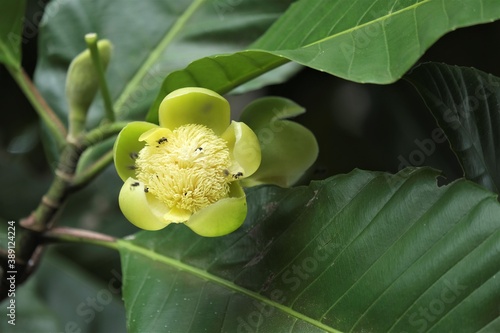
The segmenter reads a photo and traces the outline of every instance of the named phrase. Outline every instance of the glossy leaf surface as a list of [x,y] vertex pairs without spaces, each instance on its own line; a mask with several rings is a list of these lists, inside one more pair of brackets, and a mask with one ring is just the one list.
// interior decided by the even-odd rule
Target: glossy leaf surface
[[[500,18],[500,7],[495,0],[413,0],[405,1],[389,0],[371,1],[315,0],[302,0],[294,3],[286,12],[249,50],[228,55],[214,56],[200,59],[192,63],[184,69],[173,73],[166,78],[153,107],[160,103],[161,98],[173,90],[184,86],[199,86],[208,88],[224,93],[239,85],[291,60],[303,65],[352,81],[384,84],[396,81],[412,66],[425,51],[443,35],[460,27],[493,21]],[[156,119],[152,108],[148,116],[149,122]]]
[[161,331],[184,332],[384,332],[492,332],[500,327],[497,306],[500,300],[498,272],[500,268],[500,206],[494,195],[473,183],[461,180],[444,187],[437,187],[434,170],[425,169],[406,169],[395,176],[374,172],[356,171],[303,187],[289,189],[267,186],[250,189],[247,194],[249,213],[245,225],[237,231],[225,237],[209,238],[198,237],[182,225],[170,226],[159,232],[142,232],[119,242],[124,278],[123,295],[127,312],[128,332]]
[[404,1],[394,0],[386,0],[369,2],[361,1],[302,0],[294,4],[253,47],[271,52],[310,67],[350,80],[358,82],[387,83],[393,82],[402,76],[432,44],[445,34],[457,28],[491,21],[500,18],[500,7],[496,0],[408,0]]

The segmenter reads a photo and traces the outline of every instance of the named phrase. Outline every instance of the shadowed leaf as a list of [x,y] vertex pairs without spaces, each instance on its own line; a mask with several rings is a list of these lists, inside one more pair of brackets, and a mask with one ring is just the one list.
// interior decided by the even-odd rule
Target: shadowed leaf
[[[194,332],[378,332],[488,332],[498,326],[499,280],[496,276],[500,268],[500,206],[494,195],[473,183],[462,180],[438,188],[435,181],[436,173],[429,169],[407,169],[396,175],[356,170],[347,175],[341,175],[303,187],[288,189],[266,186],[251,189],[247,192],[249,212],[245,225],[233,234],[218,238],[200,238],[181,225],[173,225],[160,232],[141,232],[131,239],[119,241],[124,277],[123,295],[127,312],[127,325],[129,332],[157,331]],[[433,311],[432,317],[425,317],[424,310]]]
[[445,133],[465,173],[465,177],[483,186],[496,193],[500,193],[500,78],[494,76],[475,69],[432,63],[427,63],[419,66],[405,77],[415,86],[430,110]]

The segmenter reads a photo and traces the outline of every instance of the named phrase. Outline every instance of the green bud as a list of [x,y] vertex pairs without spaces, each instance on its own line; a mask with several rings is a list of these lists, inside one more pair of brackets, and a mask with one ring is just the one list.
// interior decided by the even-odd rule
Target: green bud
[[[69,106],[69,135],[74,137],[84,130],[86,117],[89,108],[99,88],[99,76],[95,65],[94,64],[90,50],[86,49],[73,59],[69,67],[66,83],[66,94]],[[112,46],[109,40],[98,40],[97,47],[103,71],[107,66],[111,55]]]

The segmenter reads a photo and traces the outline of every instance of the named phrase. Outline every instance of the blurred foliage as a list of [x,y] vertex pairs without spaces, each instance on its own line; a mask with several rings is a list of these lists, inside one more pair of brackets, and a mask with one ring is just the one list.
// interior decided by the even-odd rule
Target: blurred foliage
[[[78,265],[58,253],[57,249],[50,249],[46,254],[34,277],[27,281],[23,287],[16,290],[16,325],[12,326],[5,320],[0,321],[0,331],[5,333],[76,332],[84,333],[105,332],[125,332],[125,316],[120,294],[121,278],[120,270],[107,263],[98,266],[110,277],[105,280],[100,280]],[[91,246],[82,245],[78,250],[86,252]],[[1,308],[6,308],[9,298],[0,303]]]
[[[311,179],[321,179],[357,168],[393,172],[401,170],[402,160],[408,160],[412,152],[419,148],[415,141],[428,139],[437,125],[414,89],[407,82],[399,82],[386,86],[364,85],[350,82],[309,69],[304,69],[288,82],[261,90],[259,95],[275,95],[290,98],[310,111],[295,119],[313,131],[320,145],[320,156],[303,183],[307,183]],[[48,253],[36,275],[18,291],[18,318],[31,318],[15,332],[63,331],[68,322],[75,321],[84,332],[124,332],[124,327],[107,325],[124,325],[124,310],[118,294],[113,294],[111,303],[101,312],[96,312],[97,320],[85,323],[86,316],[79,316],[76,311],[80,303],[104,290],[119,269],[118,254],[108,250],[90,246],[57,246]],[[19,219],[32,211],[51,180],[50,168],[45,158],[40,138],[40,130],[37,116],[4,67],[0,67],[0,96],[4,107],[0,115],[0,209],[2,221]],[[60,219],[61,224],[95,230],[116,236],[122,236],[135,232],[135,228],[125,221],[118,208],[116,199],[121,183],[113,168],[108,168],[92,185],[72,197]],[[500,49],[491,43],[500,35],[500,22],[496,22],[457,30],[445,36],[429,49],[421,60],[443,61],[449,64],[474,67],[500,77]],[[44,2],[30,0],[26,14],[22,64],[28,73],[32,75],[37,57],[37,26],[40,21]],[[426,157],[422,164],[442,170],[448,182],[463,175],[458,163],[447,143],[436,143],[436,151]],[[231,98],[235,110],[242,109],[239,100],[248,97]],[[10,332],[2,319],[0,326],[2,332]]]

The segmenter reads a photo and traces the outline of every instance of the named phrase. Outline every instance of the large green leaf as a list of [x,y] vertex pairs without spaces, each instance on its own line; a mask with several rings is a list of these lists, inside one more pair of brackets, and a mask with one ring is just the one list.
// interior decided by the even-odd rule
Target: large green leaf
[[4,0],[0,2],[0,62],[15,69],[19,69],[21,64],[21,43],[23,39],[22,34],[22,20],[24,16],[26,1],[24,0]]
[[495,192],[500,194],[500,78],[494,76],[472,68],[465,68],[443,64],[427,63],[419,66],[406,76],[419,92],[440,126],[450,141],[451,146],[463,168],[465,177]]
[[407,169],[394,176],[376,172],[354,171],[347,175],[341,175],[303,187],[289,189],[267,186],[254,188],[248,191],[249,216],[243,227],[234,233],[220,238],[200,238],[182,225],[173,225],[159,232],[140,232],[133,237],[119,242],[124,278],[123,295],[127,313],[128,332],[338,332],[492,332],[500,330],[500,320],[497,307],[500,301],[498,273],[500,269],[500,205],[493,194],[474,183],[460,180],[442,188],[436,185],[436,171],[425,169]]
[[204,58],[193,62],[184,69],[175,71],[166,77],[156,98],[151,106],[147,116],[147,121],[151,122],[158,123],[158,110],[161,102],[166,95],[177,89],[185,87],[202,87],[216,91],[221,94],[225,94],[239,86],[267,72],[288,62],[288,59],[277,57],[269,53],[250,51],[243,51],[228,55],[217,55]]
[[384,0],[368,2],[362,1],[302,0],[292,6],[253,47],[271,52],[276,55],[285,57],[310,67],[327,72],[346,79],[359,82],[386,83],[393,82],[402,76],[431,45],[446,33],[457,28],[491,21],[500,18],[500,7],[497,0]]
[[[158,105],[162,98],[172,90],[184,86],[201,86],[224,92],[259,75],[263,72],[291,60],[306,66],[357,82],[390,83],[400,78],[435,41],[448,32],[457,28],[491,21],[500,18],[500,7],[496,0],[405,0],[354,1],[334,0],[302,0],[293,4],[281,18],[247,51],[228,55],[208,57],[195,61],[183,70],[171,74],[165,81],[154,105]],[[155,114],[150,110],[149,119],[155,121]]]
[[[102,38],[108,38],[114,46],[113,53],[107,72],[107,77],[118,118],[125,119],[134,119],[143,118],[158,91],[165,76],[174,70],[184,67],[193,60],[218,53],[234,52],[243,49],[258,38],[278,17],[289,5],[293,0],[268,1],[264,0],[242,0],[228,3],[218,0],[160,0],[146,1],[124,0],[106,0],[88,1],[54,1],[49,4],[41,27],[39,44],[40,58],[35,75],[35,82],[44,96],[59,115],[64,119],[67,111],[64,89],[66,71],[71,59],[86,47],[83,37],[86,33],[95,32]],[[90,112],[102,118],[102,105],[95,103]]]

